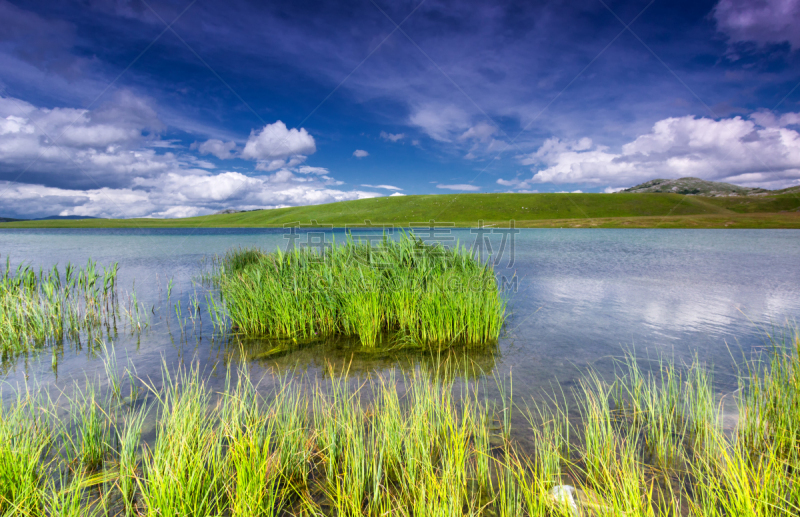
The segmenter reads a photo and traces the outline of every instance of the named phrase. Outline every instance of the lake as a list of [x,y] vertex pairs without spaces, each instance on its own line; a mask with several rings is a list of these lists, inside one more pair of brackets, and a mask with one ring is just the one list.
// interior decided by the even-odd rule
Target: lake
[[[487,375],[512,376],[516,399],[573,386],[588,367],[607,374],[628,350],[647,364],[656,364],[660,357],[688,365],[695,357],[713,367],[721,395],[736,388],[735,363],[766,347],[765,332],[780,334],[796,323],[800,309],[800,230],[668,230],[524,229],[513,235],[501,232],[439,229],[431,236],[450,246],[459,241],[496,263],[496,272],[505,279],[510,318],[496,348],[463,353]],[[131,289],[150,315],[150,326],[138,334],[121,333],[112,342],[120,368],[132,363],[141,378],[160,378],[162,368],[194,363],[221,387],[226,359],[239,357],[235,346],[215,335],[203,304],[205,289],[197,280],[210,258],[238,246],[257,246],[270,250],[294,243],[322,244],[345,238],[342,230],[304,231],[289,236],[283,229],[30,230],[0,230],[0,258],[45,267],[70,263],[83,265],[89,257],[104,265],[119,262],[119,288],[123,299]],[[307,345],[279,354],[268,354],[272,343],[249,343],[253,371],[318,376],[329,363],[358,375],[395,367],[403,369],[434,358],[407,353],[359,354],[346,340]],[[56,369],[50,349],[5,363],[3,370],[4,398],[12,397],[13,387],[29,382],[56,389],[104,372],[102,353],[86,344],[59,349]],[[189,321],[189,299],[196,295],[201,303],[201,318]],[[167,300],[167,286],[173,279],[172,299]],[[174,304],[180,303],[180,318]]]

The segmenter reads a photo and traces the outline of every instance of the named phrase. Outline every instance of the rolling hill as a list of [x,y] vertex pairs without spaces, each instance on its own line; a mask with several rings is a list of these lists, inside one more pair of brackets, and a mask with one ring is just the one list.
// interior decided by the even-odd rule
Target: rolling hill
[[708,181],[693,177],[685,177],[677,179],[655,179],[624,190],[621,192],[640,193],[671,193],[687,195],[699,195],[711,197],[725,196],[762,195],[771,192],[765,189],[744,187],[728,183]]
[[0,228],[158,228],[231,227],[279,227],[295,223],[340,226],[368,224],[406,227],[434,220],[439,224],[449,223],[462,227],[482,224],[507,226],[512,219],[517,227],[727,227],[800,228],[800,192],[789,191],[770,195],[722,196],[683,195],[674,193],[558,194],[519,194],[515,193],[432,195],[374,198],[328,204],[222,214],[176,219],[98,219],[27,221],[17,221],[0,224]]

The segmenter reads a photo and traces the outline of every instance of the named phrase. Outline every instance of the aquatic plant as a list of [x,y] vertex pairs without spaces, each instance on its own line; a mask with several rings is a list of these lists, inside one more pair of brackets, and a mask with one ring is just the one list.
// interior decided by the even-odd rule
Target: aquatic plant
[[49,451],[52,431],[46,416],[36,411],[36,402],[30,392],[19,393],[16,399],[8,408],[0,406],[0,515],[36,515],[41,511],[40,490],[48,468],[47,457]]
[[[497,339],[505,318],[506,303],[500,292],[491,266],[475,259],[466,247],[446,248],[440,245],[429,245],[409,234],[397,241],[385,238],[377,245],[348,238],[342,245],[334,244],[323,252],[310,248],[297,248],[292,251],[267,253],[255,248],[234,249],[218,259],[212,279],[219,288],[224,307],[213,303],[211,313],[217,327],[224,328],[232,327],[243,336],[268,336],[298,339],[311,339],[334,335],[357,336],[364,347],[373,347],[386,334],[393,335],[392,345],[438,347],[459,343],[474,345],[490,343]],[[231,324],[220,321],[223,309]]]
[[147,416],[147,409],[145,405],[138,410],[132,410],[123,418],[121,426],[115,426],[119,448],[119,470],[117,484],[123,504],[125,515],[135,515],[135,498],[137,493],[138,467],[137,457],[141,446],[140,440],[144,423]]
[[101,467],[107,455],[110,445],[109,441],[110,431],[109,421],[104,412],[93,385],[85,393],[78,390],[79,396],[73,403],[77,402],[72,412],[75,420],[74,424],[78,434],[76,444],[76,453],[82,467],[87,470],[94,471]]
[[0,268],[0,355],[5,359],[38,347],[59,342],[66,337],[79,336],[81,332],[91,334],[103,327],[114,326],[118,302],[117,289],[118,264],[114,263],[108,268],[100,268],[91,258],[84,267],[80,268],[68,263],[62,275],[57,266],[47,271],[40,269],[37,273],[32,267],[20,265],[14,271],[7,257],[5,268]]
[[142,462],[143,475],[140,481],[140,489],[147,515],[218,515],[225,508],[224,479],[226,468],[219,431],[215,426],[215,421],[207,416],[210,394],[198,380],[196,373],[192,378],[184,371],[174,382],[167,376],[165,389],[160,392],[156,391],[161,417],[154,447],[146,449]]
[[[653,371],[643,370],[631,356],[612,380],[590,372],[577,391],[581,420],[570,419],[564,403],[531,401],[523,411],[527,426],[510,427],[510,412],[520,409],[513,403],[510,380],[460,382],[422,367],[399,379],[393,372],[364,381],[333,369],[312,385],[297,377],[267,379],[268,389],[251,379],[247,370],[229,371],[223,393],[213,393],[197,369],[165,374],[161,383],[142,386],[153,396],[149,409],[133,409],[95,391],[100,384],[78,389],[68,405],[24,391],[0,410],[0,513],[12,515],[90,515],[102,512],[112,515],[207,515],[456,516],[623,515],[630,517],[673,515],[765,517],[798,515],[800,494],[796,479],[800,461],[799,438],[800,336],[772,349],[764,362],[750,361],[737,399],[741,419],[735,429],[723,429],[711,374],[698,362],[684,369],[661,361]],[[154,424],[155,437],[142,443],[143,430]],[[501,393],[495,401],[487,395],[490,389]],[[667,443],[675,450],[665,456]]]

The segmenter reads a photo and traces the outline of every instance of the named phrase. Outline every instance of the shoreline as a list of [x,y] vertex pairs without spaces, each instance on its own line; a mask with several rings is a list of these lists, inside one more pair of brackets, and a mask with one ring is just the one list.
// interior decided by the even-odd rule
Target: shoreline
[[[800,211],[799,212],[770,213],[710,215],[617,217],[550,219],[512,220],[515,228],[553,228],[657,229],[661,228],[674,229],[800,229]],[[234,221],[208,220],[211,216],[194,218],[190,221],[182,219],[109,219],[43,220],[0,223],[0,229],[123,229],[180,229],[223,228],[239,229],[256,228],[286,228],[285,224],[238,224]],[[362,230],[372,227],[376,230],[383,228],[411,228],[410,222],[400,223],[393,221],[370,221],[370,226],[347,221],[318,219],[314,220],[299,221],[300,227],[335,229],[355,228]],[[483,227],[509,228],[509,220],[457,221],[440,220],[436,223],[454,229],[476,228],[482,223]]]

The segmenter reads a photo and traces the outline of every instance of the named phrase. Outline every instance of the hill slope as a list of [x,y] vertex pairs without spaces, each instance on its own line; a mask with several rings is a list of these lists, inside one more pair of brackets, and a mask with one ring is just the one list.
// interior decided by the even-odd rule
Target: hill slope
[[[424,224],[433,219],[439,224],[451,223],[457,226],[475,226],[480,223],[507,226],[512,219],[518,227],[576,226],[641,226],[632,219],[642,218],[646,227],[656,216],[662,225],[669,220],[692,227],[703,227],[703,220],[716,221],[712,226],[728,223],[739,214],[757,214],[786,212],[791,214],[768,220],[760,216],[758,226],[779,227],[800,227],[800,211],[800,193],[763,196],[711,197],[651,193],[583,194],[506,194],[474,194],[386,197],[317,205],[204,216],[180,219],[106,219],[23,221],[0,224],[0,228],[40,227],[61,228],[78,227],[95,228],[279,227],[294,223],[341,226],[370,224],[408,227],[415,223]],[[678,222],[680,217],[694,217],[692,224]]]
[[712,197],[738,195],[762,195],[771,193],[766,189],[744,187],[728,183],[708,181],[692,177],[686,177],[677,179],[655,179],[624,190],[621,192],[638,193],[671,193],[687,195],[699,195]]

